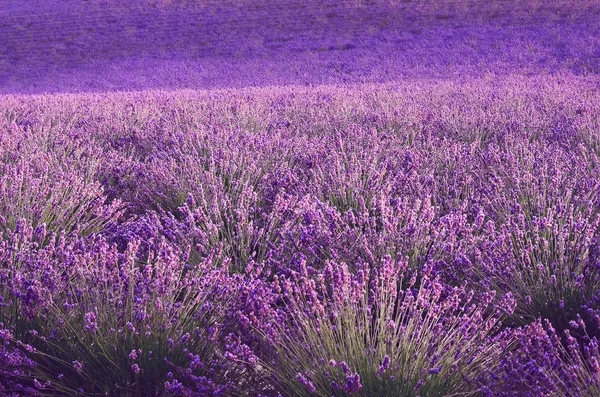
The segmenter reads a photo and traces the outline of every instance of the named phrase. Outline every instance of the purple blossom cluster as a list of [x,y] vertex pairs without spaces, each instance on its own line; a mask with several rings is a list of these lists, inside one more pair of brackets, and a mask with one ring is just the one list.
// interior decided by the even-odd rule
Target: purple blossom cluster
[[[501,73],[465,79],[417,79],[398,82],[250,88],[196,91],[8,96],[0,97],[0,396],[406,396],[592,396],[600,393],[600,83],[596,75],[566,69],[560,73],[535,75]],[[441,1],[439,8],[415,7],[437,15],[441,25],[458,10]],[[157,2],[154,7],[167,15],[185,2]],[[551,20],[559,11],[551,7],[537,12]],[[576,68],[568,55],[559,59]],[[371,15],[380,24],[384,15]],[[170,44],[168,36],[156,46]],[[529,16],[516,13],[523,23]],[[252,12],[265,12],[258,4]]]

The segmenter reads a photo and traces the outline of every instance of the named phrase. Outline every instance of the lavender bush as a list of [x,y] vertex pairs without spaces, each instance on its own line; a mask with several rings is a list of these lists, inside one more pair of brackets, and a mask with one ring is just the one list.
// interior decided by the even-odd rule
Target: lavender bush
[[509,295],[500,301],[498,308],[490,307],[494,294],[489,294],[474,301],[474,293],[459,287],[447,288],[427,270],[411,276],[406,275],[407,261],[396,262],[387,257],[374,269],[365,266],[353,275],[345,264],[331,263],[313,279],[305,271],[278,282],[290,319],[287,325],[281,326],[276,355],[272,362],[271,370],[276,383],[280,384],[285,395],[400,395],[404,396],[431,395],[475,394],[478,388],[474,379],[484,370],[497,371],[503,353],[511,344],[510,339],[493,338],[503,316],[512,313],[514,302]]
[[487,384],[484,388],[485,394],[499,396],[519,395],[536,396],[540,395],[589,396],[597,394],[599,390],[598,375],[598,341],[595,337],[591,338],[586,333],[586,327],[584,322],[580,318],[571,322],[570,329],[560,333],[547,321],[537,321],[520,330],[515,333],[519,340],[519,348],[503,359],[502,368],[502,377],[495,376],[495,380],[502,379],[498,384],[493,380],[487,380]]
[[[163,389],[169,371],[194,380],[203,388],[216,390],[224,385],[215,384],[217,379],[200,381],[195,378],[207,374],[210,368],[221,366],[226,360],[216,352],[216,339],[232,283],[222,283],[222,273],[201,264],[193,268],[182,262],[185,255],[160,240],[148,248],[144,259],[139,256],[140,243],[133,239],[122,254],[116,247],[101,239],[65,241],[64,235],[51,237],[49,245],[39,250],[39,241],[45,240],[44,231],[34,230],[21,221],[19,227],[3,250],[3,262],[11,262],[13,266],[3,269],[3,321],[11,326],[13,337],[30,342],[32,349],[27,353],[36,364],[28,375],[29,379],[44,385],[43,390],[64,392],[68,394],[89,393],[129,394],[148,395]],[[186,373],[178,374],[188,362],[190,366]]]

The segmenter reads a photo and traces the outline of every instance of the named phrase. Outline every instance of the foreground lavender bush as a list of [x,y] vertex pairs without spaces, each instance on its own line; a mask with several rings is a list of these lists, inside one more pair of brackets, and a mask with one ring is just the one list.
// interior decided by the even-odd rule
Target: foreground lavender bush
[[281,331],[271,369],[273,376],[286,395],[365,395],[437,396],[454,394],[475,395],[478,388],[474,380],[484,371],[498,371],[501,357],[510,344],[510,339],[494,338],[503,317],[512,313],[514,302],[509,295],[496,306],[492,305],[493,293],[474,301],[474,294],[462,288],[447,288],[427,271],[411,276],[406,274],[407,260],[399,263],[387,258],[375,269],[365,266],[354,276],[344,264],[329,263],[324,272],[311,278],[306,271],[278,283],[291,320]]
[[[208,263],[191,267],[184,262],[184,254],[163,242],[146,239],[147,248],[143,258],[139,256],[140,241],[131,241],[123,253],[119,253],[116,246],[99,239],[65,241],[64,235],[51,237],[48,245],[40,250],[38,242],[46,240],[43,230],[34,230],[22,220],[17,230],[2,247],[1,255],[3,265],[0,289],[4,308],[0,320],[13,336],[6,341],[28,341],[31,348],[5,352],[16,357],[21,354],[25,363],[31,363],[21,377],[36,385],[41,393],[63,392],[68,394],[105,393],[112,395],[153,395],[173,387],[179,382],[197,393],[213,392],[225,387],[227,382],[219,385],[216,372],[224,373],[228,362],[218,351],[219,328],[234,286]],[[226,369],[233,374],[236,370],[231,366]]]
[[[522,395],[529,396],[592,396],[600,394],[600,368],[599,363],[600,355],[597,338],[587,336],[585,324],[580,317],[577,321],[571,321],[570,329],[560,333],[546,320],[539,320],[515,332],[515,336],[519,339],[519,349],[512,352],[503,360],[502,371],[494,375],[495,380],[501,380],[497,383],[490,379],[484,389],[487,395],[500,396]],[[577,336],[583,336],[582,340],[578,341]]]

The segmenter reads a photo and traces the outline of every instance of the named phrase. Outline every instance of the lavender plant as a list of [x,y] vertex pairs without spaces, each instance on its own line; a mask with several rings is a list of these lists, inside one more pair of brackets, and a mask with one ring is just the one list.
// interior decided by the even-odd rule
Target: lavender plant
[[268,364],[275,380],[285,395],[420,395],[435,396],[461,394],[474,396],[478,390],[474,380],[484,370],[493,370],[499,363],[504,350],[512,343],[507,339],[502,341],[495,336],[502,318],[512,312],[515,303],[508,295],[497,308],[492,304],[493,294],[484,297],[476,303],[473,292],[460,288],[447,288],[427,271],[412,275],[406,273],[407,261],[397,262],[387,258],[375,268],[365,266],[356,274],[351,274],[345,264],[330,262],[324,271],[311,278],[307,272],[296,274],[290,279],[281,279],[278,284],[289,315],[289,322],[280,325],[277,343],[277,353]]
[[25,357],[36,364],[24,377],[44,385],[39,393],[53,394],[57,392],[69,394],[106,393],[117,395],[155,395],[164,391],[166,381],[190,384],[200,392],[224,388],[227,382],[220,384],[216,377],[206,378],[210,369],[225,373],[226,360],[217,348],[220,323],[224,316],[233,285],[224,281],[224,273],[211,269],[211,264],[199,264],[192,268],[187,265],[181,252],[160,240],[150,247],[142,262],[138,253],[139,241],[131,241],[123,253],[102,239],[65,241],[64,237],[52,239],[47,247],[38,250],[36,241],[44,240],[44,236],[32,236],[32,228],[19,229],[20,247],[4,247],[2,289],[3,303],[2,320],[21,340],[29,342],[33,347]]
[[[482,229],[488,236],[479,244],[475,268],[482,272],[485,285],[501,291],[510,291],[517,299],[519,303],[514,321],[523,325],[541,316],[550,319],[557,328],[564,329],[585,304],[591,303],[598,290],[597,258],[595,254],[599,222],[597,206],[599,192],[594,170],[585,169],[583,164],[576,165],[579,159],[555,147],[551,157],[544,146],[533,154],[520,143],[516,143],[517,148],[523,151],[518,158],[509,158],[516,155],[508,154],[510,164],[492,169],[492,178],[483,201],[489,209],[484,211],[490,218]],[[533,171],[523,174],[513,164],[518,161],[523,166],[537,167],[537,174]],[[500,189],[502,194],[495,193],[494,189]],[[501,177],[497,176],[499,172],[507,173]],[[499,154],[494,150],[493,156]]]
[[[123,203],[118,200],[110,200],[105,196],[103,187],[94,179],[94,171],[98,165],[90,156],[89,149],[78,147],[77,143],[67,142],[57,143],[53,131],[46,137],[43,131],[27,132],[18,129],[9,131],[2,139],[3,146],[2,155],[4,159],[0,165],[0,232],[14,229],[21,218],[28,220],[34,227],[43,226],[50,232],[63,232],[84,235],[102,232],[105,228],[116,225],[123,212]],[[27,135],[20,136],[21,132]]]
[[[497,380],[501,379],[501,387],[493,381],[488,381],[485,390],[487,395],[504,396],[519,394],[529,396],[594,396],[600,391],[598,380],[598,340],[594,337],[590,338],[586,333],[586,325],[580,317],[570,323],[570,329],[563,332],[558,331],[546,320],[538,320],[522,329],[518,329],[519,349],[515,350],[503,359],[502,372],[496,374],[492,377]],[[583,340],[577,341],[576,334],[585,335]]]

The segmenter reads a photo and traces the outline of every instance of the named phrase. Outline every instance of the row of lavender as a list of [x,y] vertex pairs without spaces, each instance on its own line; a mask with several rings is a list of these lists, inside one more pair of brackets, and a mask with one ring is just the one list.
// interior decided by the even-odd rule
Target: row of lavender
[[467,83],[436,81],[384,85],[266,88],[231,91],[4,97],[0,105],[0,395],[32,395],[417,396],[468,395],[590,396],[600,393],[600,272],[600,93],[597,79],[569,77],[480,79]]

